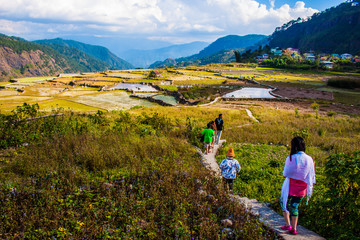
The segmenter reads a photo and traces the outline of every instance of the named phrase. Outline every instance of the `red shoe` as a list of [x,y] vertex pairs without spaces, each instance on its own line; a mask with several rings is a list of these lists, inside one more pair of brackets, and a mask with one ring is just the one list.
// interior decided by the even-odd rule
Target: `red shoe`
[[292,229],[291,225],[288,226],[284,225],[285,226],[281,226],[282,231],[283,230],[287,230],[291,231]]
[[294,229],[292,229],[288,232],[293,235],[297,235],[297,231]]

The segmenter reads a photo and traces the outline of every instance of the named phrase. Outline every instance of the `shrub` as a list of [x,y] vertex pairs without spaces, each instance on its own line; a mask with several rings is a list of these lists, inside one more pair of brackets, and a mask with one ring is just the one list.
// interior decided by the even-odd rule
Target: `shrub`
[[327,112],[327,116],[331,117],[336,115],[336,112],[330,110],[330,111]]
[[297,131],[292,132],[292,136],[294,137],[298,137],[297,136],[301,137],[305,140],[307,140],[311,134],[308,128],[303,128]]

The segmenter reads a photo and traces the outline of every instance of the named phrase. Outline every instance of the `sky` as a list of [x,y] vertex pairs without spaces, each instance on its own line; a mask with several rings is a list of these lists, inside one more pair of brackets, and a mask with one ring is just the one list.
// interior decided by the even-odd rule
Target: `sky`
[[254,34],[263,34],[270,35],[276,27],[299,17],[305,18],[315,13],[337,5],[344,1],[336,0],[309,0],[295,1],[273,0],[100,0],[0,0],[0,33],[13,36],[18,36],[28,40],[49,39],[59,37],[66,39],[82,40],[89,43],[100,42],[114,42],[118,39],[133,39],[128,47],[132,48],[141,47],[137,39],[144,39],[144,41],[161,41],[174,44],[186,43],[194,41],[212,42],[219,37],[231,34],[239,35]]

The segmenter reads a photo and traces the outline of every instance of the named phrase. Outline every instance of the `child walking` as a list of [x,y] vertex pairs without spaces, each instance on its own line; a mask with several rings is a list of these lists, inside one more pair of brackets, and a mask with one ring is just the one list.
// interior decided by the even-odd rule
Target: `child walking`
[[204,136],[204,143],[206,151],[206,155],[207,154],[212,151],[210,149],[210,148],[212,140],[213,140],[213,136],[215,135],[214,131],[211,129],[211,125],[209,122],[207,125],[207,128],[202,131],[202,133]]
[[221,175],[222,175],[225,186],[225,188],[227,188],[226,185],[227,184],[229,189],[232,194],[233,190],[233,181],[236,177],[236,174],[240,171],[241,167],[239,163],[235,158],[234,160],[235,155],[234,150],[231,148],[230,147],[226,155],[228,157],[222,161],[219,167],[221,170]]

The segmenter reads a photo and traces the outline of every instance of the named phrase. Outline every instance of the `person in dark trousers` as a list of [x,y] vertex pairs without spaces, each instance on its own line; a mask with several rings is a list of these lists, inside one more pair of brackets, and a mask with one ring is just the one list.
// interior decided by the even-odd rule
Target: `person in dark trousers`
[[228,186],[230,193],[232,193],[233,189],[233,181],[236,177],[236,174],[240,172],[241,167],[239,163],[235,158],[234,160],[235,155],[234,150],[231,148],[230,147],[226,155],[228,157],[222,161],[219,167],[221,170],[221,175],[223,179],[225,187],[225,190]]
[[215,119],[216,129],[215,144],[219,144],[219,143],[221,136],[222,132],[224,129],[224,123],[222,118],[222,114],[219,114],[219,117]]

